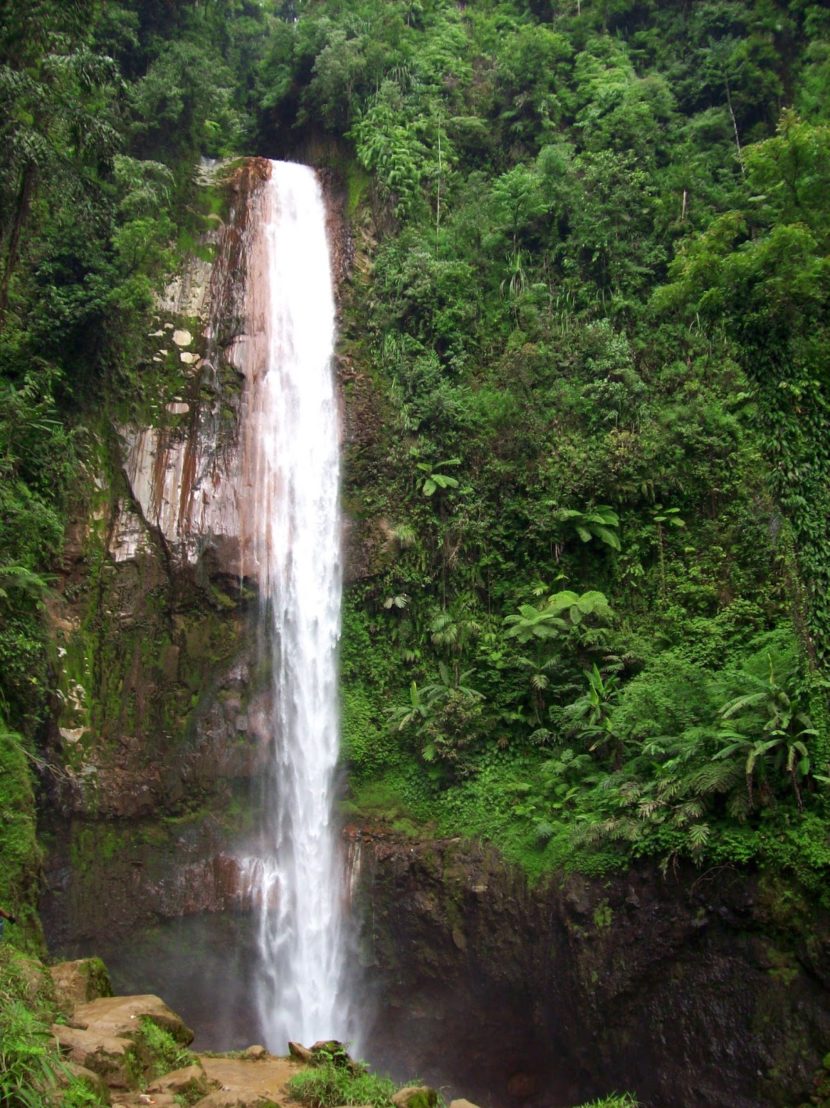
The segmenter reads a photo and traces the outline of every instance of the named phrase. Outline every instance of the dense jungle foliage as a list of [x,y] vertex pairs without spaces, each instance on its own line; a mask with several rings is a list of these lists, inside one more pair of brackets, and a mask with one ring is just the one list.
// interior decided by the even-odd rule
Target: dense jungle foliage
[[29,777],[54,691],[43,618],[72,496],[93,478],[106,411],[148,388],[135,369],[156,291],[203,229],[193,202],[197,159],[253,152],[281,158],[312,147],[345,186],[356,262],[343,294],[340,372],[351,416],[344,500],[361,538],[364,564],[347,596],[342,653],[344,727],[353,809],[397,822],[490,837],[535,874],[563,863],[601,870],[639,854],[789,866],[818,888],[827,862],[830,450],[826,349],[830,287],[830,11],[806,0],[305,0],[35,0],[0,12],[0,520],[0,719],[4,772],[0,788],[7,862],[0,877],[0,898],[20,903],[37,863]]

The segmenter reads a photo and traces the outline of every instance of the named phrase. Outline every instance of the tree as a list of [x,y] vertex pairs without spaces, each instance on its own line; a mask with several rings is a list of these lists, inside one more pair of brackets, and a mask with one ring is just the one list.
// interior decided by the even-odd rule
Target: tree
[[[131,139],[133,152],[143,158],[156,158],[176,167],[181,175],[183,165],[199,155],[222,155],[238,149],[240,136],[240,118],[233,104],[233,77],[208,43],[186,41],[166,41],[143,77],[129,89],[129,100],[133,118]],[[188,170],[186,179],[189,185],[191,174]]]
[[467,684],[474,671],[469,670],[455,674],[445,663],[439,661],[437,679],[419,689],[415,681],[411,682],[409,703],[390,709],[390,719],[399,731],[411,731],[418,739],[421,759],[429,763],[437,761],[451,767],[463,767],[465,749],[482,735],[482,719],[481,704],[484,698],[478,690]]
[[0,136],[5,152],[0,178],[0,210],[5,214],[0,223],[4,257],[0,286],[0,327],[7,310],[11,280],[19,260],[22,237],[37,193],[41,188],[64,204],[70,198],[83,207],[83,190],[104,159],[116,149],[119,137],[112,123],[112,101],[119,82],[111,59],[90,50],[92,3],[62,6],[45,2],[20,13],[5,13],[0,24]]

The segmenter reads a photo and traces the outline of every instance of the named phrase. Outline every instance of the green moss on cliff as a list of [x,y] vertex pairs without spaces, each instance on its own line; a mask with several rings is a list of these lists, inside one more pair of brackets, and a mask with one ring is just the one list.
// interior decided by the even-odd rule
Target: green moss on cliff
[[0,905],[17,918],[17,924],[5,924],[4,939],[17,947],[34,951],[42,950],[42,937],[36,908],[39,891],[41,851],[37,840],[32,772],[32,756],[26,749],[23,736],[10,732],[0,716],[0,845],[2,861],[0,868]]

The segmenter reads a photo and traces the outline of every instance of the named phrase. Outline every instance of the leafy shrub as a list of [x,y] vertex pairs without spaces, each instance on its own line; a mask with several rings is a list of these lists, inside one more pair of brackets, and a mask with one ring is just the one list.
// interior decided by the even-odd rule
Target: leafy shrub
[[0,1101],[9,1108],[39,1108],[46,1104],[57,1102],[58,1077],[60,1062],[47,1026],[20,1000],[12,999],[4,1003],[0,1012]]
[[81,1081],[73,1077],[61,1059],[50,1026],[52,1011],[48,979],[39,963],[16,953],[8,948],[0,950],[0,1103],[6,1108],[83,1108],[100,1105],[101,1099]]
[[171,1071],[191,1064],[194,1060],[193,1054],[176,1041],[170,1032],[156,1024],[150,1018],[144,1017],[141,1022],[139,1045],[142,1055],[149,1056],[145,1062],[147,1077],[151,1079]]
[[327,1059],[323,1064],[304,1071],[291,1078],[288,1087],[292,1096],[313,1108],[333,1108],[346,1105],[371,1105],[375,1108],[391,1108],[391,1098],[398,1087],[391,1079],[364,1071],[356,1073]]

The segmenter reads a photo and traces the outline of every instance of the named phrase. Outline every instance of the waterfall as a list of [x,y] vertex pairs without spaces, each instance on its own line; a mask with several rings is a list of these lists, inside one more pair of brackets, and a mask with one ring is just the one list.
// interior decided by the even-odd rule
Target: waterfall
[[248,312],[253,334],[249,352],[244,444],[246,574],[257,578],[260,592],[259,635],[273,675],[272,724],[275,750],[264,780],[263,824],[255,848],[240,862],[256,919],[259,963],[255,991],[265,1043],[273,1051],[284,1052],[288,1039],[349,1038],[351,1030],[345,995],[341,913],[344,873],[332,811],[335,770],[339,743],[337,668],[341,590],[338,419],[332,367],[335,315],[324,200],[315,173],[306,166],[272,161],[251,229]]

